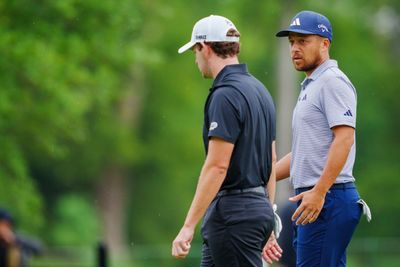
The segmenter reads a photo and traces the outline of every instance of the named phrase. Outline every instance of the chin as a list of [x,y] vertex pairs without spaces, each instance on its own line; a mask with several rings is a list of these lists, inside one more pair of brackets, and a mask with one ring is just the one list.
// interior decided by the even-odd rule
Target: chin
[[303,69],[303,66],[294,64],[294,68],[298,71],[303,71],[304,67]]
[[209,79],[210,78],[214,78],[212,76],[206,73],[202,72],[203,79],[204,78]]

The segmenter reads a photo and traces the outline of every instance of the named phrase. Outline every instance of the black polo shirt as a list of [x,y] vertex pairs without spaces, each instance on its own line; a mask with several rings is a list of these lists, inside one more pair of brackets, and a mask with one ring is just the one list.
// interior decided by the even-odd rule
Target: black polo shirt
[[275,107],[271,96],[263,84],[249,73],[245,64],[226,65],[216,77],[205,104],[203,136],[206,154],[208,150],[208,142],[210,137],[218,137],[235,145],[226,177],[222,185],[221,190],[226,189],[241,189],[263,185],[267,183],[271,172],[272,162],[272,143],[275,139],[276,133]]

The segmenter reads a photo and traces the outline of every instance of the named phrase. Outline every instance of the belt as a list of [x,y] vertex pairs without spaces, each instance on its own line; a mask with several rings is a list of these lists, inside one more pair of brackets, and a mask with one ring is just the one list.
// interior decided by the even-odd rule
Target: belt
[[263,186],[259,186],[257,187],[248,188],[242,189],[230,189],[222,190],[218,192],[217,197],[221,197],[222,196],[239,194],[246,193],[255,193],[259,194],[266,195],[266,192],[264,187]]
[[[344,189],[356,188],[355,183],[353,182],[346,182],[348,183],[343,183],[333,184],[330,188],[329,190],[333,190]],[[311,187],[306,187],[298,188],[294,191],[296,191],[296,195],[302,192],[310,190],[315,187],[313,186],[309,186]]]

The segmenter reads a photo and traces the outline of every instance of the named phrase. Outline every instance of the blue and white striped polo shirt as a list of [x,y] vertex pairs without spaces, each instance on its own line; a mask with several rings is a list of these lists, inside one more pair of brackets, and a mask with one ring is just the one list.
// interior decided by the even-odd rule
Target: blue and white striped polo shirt
[[[356,128],[356,90],[348,78],[339,68],[335,60],[327,60],[322,64],[308,77],[301,84],[301,91],[295,108],[293,114],[292,127],[293,133],[292,156],[290,172],[291,176],[290,178],[294,188],[308,187],[316,184],[325,166],[329,150],[334,137],[331,128],[340,125],[346,125]],[[347,160],[335,183],[343,183],[355,180],[353,176],[352,171],[355,159],[355,143],[351,149]]]

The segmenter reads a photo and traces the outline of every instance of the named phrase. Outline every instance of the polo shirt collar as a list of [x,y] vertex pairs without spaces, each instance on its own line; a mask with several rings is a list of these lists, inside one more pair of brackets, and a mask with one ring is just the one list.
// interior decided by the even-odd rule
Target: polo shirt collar
[[335,60],[330,59],[328,60],[327,60],[315,69],[310,76],[305,78],[301,84],[301,88],[303,89],[312,81],[314,81],[319,78],[318,77],[328,69],[334,67],[338,67],[337,61]]
[[213,88],[218,87],[223,81],[225,77],[231,74],[236,73],[248,73],[248,69],[246,64],[234,64],[230,65],[227,65],[219,72],[214,80],[212,87],[210,90],[213,90]]

